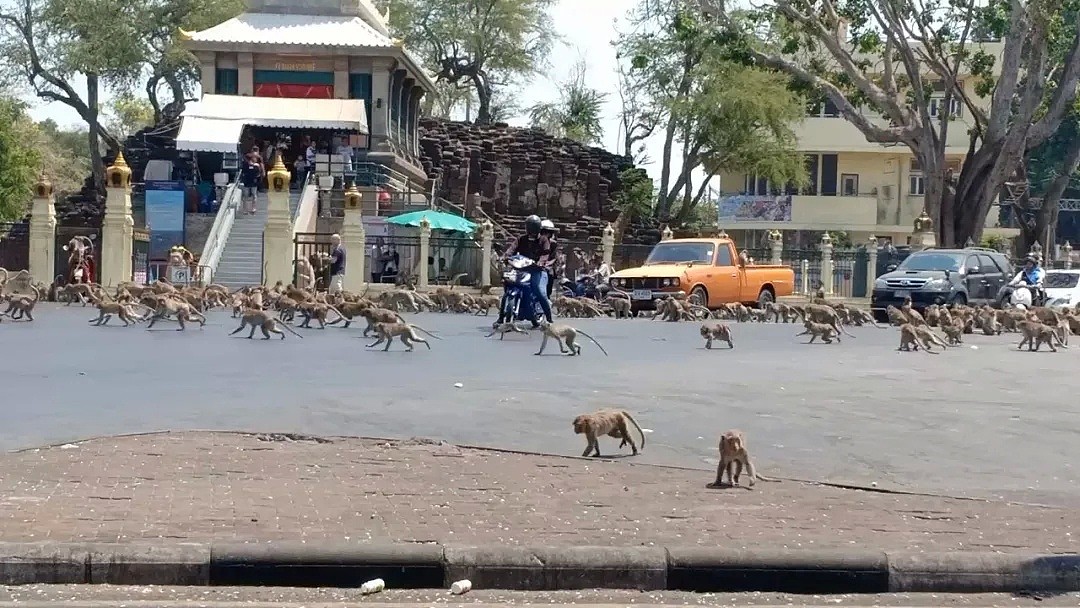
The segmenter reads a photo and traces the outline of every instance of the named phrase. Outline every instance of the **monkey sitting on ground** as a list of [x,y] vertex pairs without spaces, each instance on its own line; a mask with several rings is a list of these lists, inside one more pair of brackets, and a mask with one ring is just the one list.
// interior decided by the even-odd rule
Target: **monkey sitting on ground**
[[418,326],[402,322],[394,322],[392,323],[375,323],[374,329],[378,339],[366,347],[371,348],[385,342],[384,352],[388,351],[394,337],[398,337],[410,353],[414,349],[412,342],[424,343],[430,351],[430,344],[416,333],[417,330],[435,339],[442,339]]
[[700,329],[700,335],[706,340],[705,349],[711,349],[714,340],[722,341],[727,343],[730,349],[734,348],[731,336],[731,332],[729,326],[723,323],[715,322],[707,322],[702,325]]
[[240,326],[229,334],[230,336],[240,332],[247,326],[251,326],[251,330],[247,338],[252,339],[256,329],[260,329],[264,336],[263,340],[269,340],[271,333],[280,335],[280,339],[285,340],[285,334],[279,327],[283,327],[299,338],[303,338],[303,336],[287,325],[274,317],[272,313],[264,310],[253,308],[244,308],[240,316],[241,322]]
[[805,331],[796,334],[796,336],[807,335],[811,335],[811,339],[806,344],[813,343],[819,336],[825,344],[831,344],[835,338],[836,343],[841,343],[840,336],[834,327],[828,324],[822,323],[818,323],[808,320],[804,322]]
[[629,444],[634,455],[638,454],[639,450],[630,433],[627,424],[627,420],[637,429],[641,442],[641,450],[645,448],[645,436],[640,426],[628,412],[623,410],[604,409],[591,413],[577,416],[573,421],[573,427],[575,434],[585,434],[587,439],[587,447],[581,456],[588,457],[592,451],[594,457],[601,457],[598,442],[599,437],[605,435],[615,438],[621,438],[622,442],[619,447]]
[[1030,352],[1037,352],[1042,344],[1047,344],[1052,352],[1057,352],[1055,345],[1064,348],[1069,348],[1061,340],[1057,332],[1056,328],[1033,319],[1018,323],[1018,327],[1023,335],[1023,338],[1018,345],[1018,350],[1022,349],[1025,344],[1028,344]]
[[719,443],[719,461],[715,480],[712,487],[723,487],[723,476],[726,470],[730,487],[737,487],[743,467],[745,466],[749,480],[748,489],[754,485],[757,480],[772,482],[779,482],[780,480],[758,475],[750,460],[744,434],[735,428],[721,435]]
[[916,327],[909,323],[905,323],[899,326],[900,332],[900,344],[897,350],[907,352],[920,350],[920,346],[924,352],[931,354],[939,354],[931,350],[926,340],[916,331]]
[[[581,347],[576,343],[578,334],[583,335],[595,344],[607,356],[607,351],[590,335],[569,325],[542,322],[541,326],[543,333],[542,342],[539,351],[534,355],[542,355],[549,338],[553,338],[558,342],[561,353],[571,356],[581,354]],[[569,351],[565,348],[569,346]]]
[[964,326],[962,321],[957,320],[946,324],[941,324],[940,327],[946,336],[946,343],[950,345],[957,346],[963,343],[962,338],[964,331]]
[[8,299],[8,307],[0,316],[10,316],[11,319],[16,320],[26,317],[28,321],[34,321],[33,310],[37,304],[41,297],[41,291],[35,286],[31,285],[30,288],[33,292],[33,297],[23,294],[17,294],[6,296]]

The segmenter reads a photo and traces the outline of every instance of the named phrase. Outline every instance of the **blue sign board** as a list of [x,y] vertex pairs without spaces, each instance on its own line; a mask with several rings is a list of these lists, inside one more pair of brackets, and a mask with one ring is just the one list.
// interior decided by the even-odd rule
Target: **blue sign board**
[[169,250],[172,246],[184,243],[185,233],[186,185],[184,181],[146,181],[145,188],[146,222],[150,235],[149,250],[148,255],[149,259],[158,259],[167,258]]

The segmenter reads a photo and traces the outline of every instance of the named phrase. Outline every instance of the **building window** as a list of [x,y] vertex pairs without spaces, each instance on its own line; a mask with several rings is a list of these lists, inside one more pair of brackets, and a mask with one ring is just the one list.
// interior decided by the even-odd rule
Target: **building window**
[[838,154],[821,154],[820,196],[836,196],[838,192]]
[[[929,104],[929,113],[931,117],[937,118],[944,107],[945,103],[944,97],[931,97]],[[952,117],[962,117],[963,104],[961,100],[954,97],[950,101],[949,105],[950,109],[949,115]]]
[[925,193],[925,182],[924,177],[921,171],[913,172],[909,176],[909,190],[908,194],[911,196],[923,196]]
[[744,182],[744,194],[762,196],[768,195],[772,193],[773,189],[767,178],[759,176],[755,174],[746,174]]
[[841,196],[858,196],[859,190],[859,174],[842,174],[841,179]]
[[220,68],[215,69],[215,93],[225,95],[234,95],[238,94],[238,69]]
[[826,98],[824,100],[810,103],[807,106],[807,117],[839,117],[840,113],[835,104],[830,99]]

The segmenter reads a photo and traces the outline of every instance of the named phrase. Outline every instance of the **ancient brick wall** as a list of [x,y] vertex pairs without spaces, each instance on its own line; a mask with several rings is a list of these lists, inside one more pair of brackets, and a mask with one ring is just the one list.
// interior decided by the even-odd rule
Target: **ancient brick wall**
[[598,240],[603,227],[618,216],[611,200],[620,187],[618,173],[633,164],[629,158],[564,139],[554,138],[538,130],[511,127],[503,123],[480,125],[426,118],[420,125],[421,160],[429,178],[435,181],[437,195],[463,206],[469,195],[479,193],[483,210],[509,229],[515,232],[522,218],[533,213],[553,219],[559,226],[562,238],[572,240]]

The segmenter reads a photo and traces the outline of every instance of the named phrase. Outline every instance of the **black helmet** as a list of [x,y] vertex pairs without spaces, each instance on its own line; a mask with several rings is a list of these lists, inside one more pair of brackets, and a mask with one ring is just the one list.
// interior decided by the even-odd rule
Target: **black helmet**
[[525,227],[527,235],[537,235],[540,233],[542,220],[538,215],[529,215],[525,221]]
[[1039,260],[1037,255],[1033,254],[1028,254],[1025,258],[1025,263],[1031,263],[1035,265],[1039,265]]

